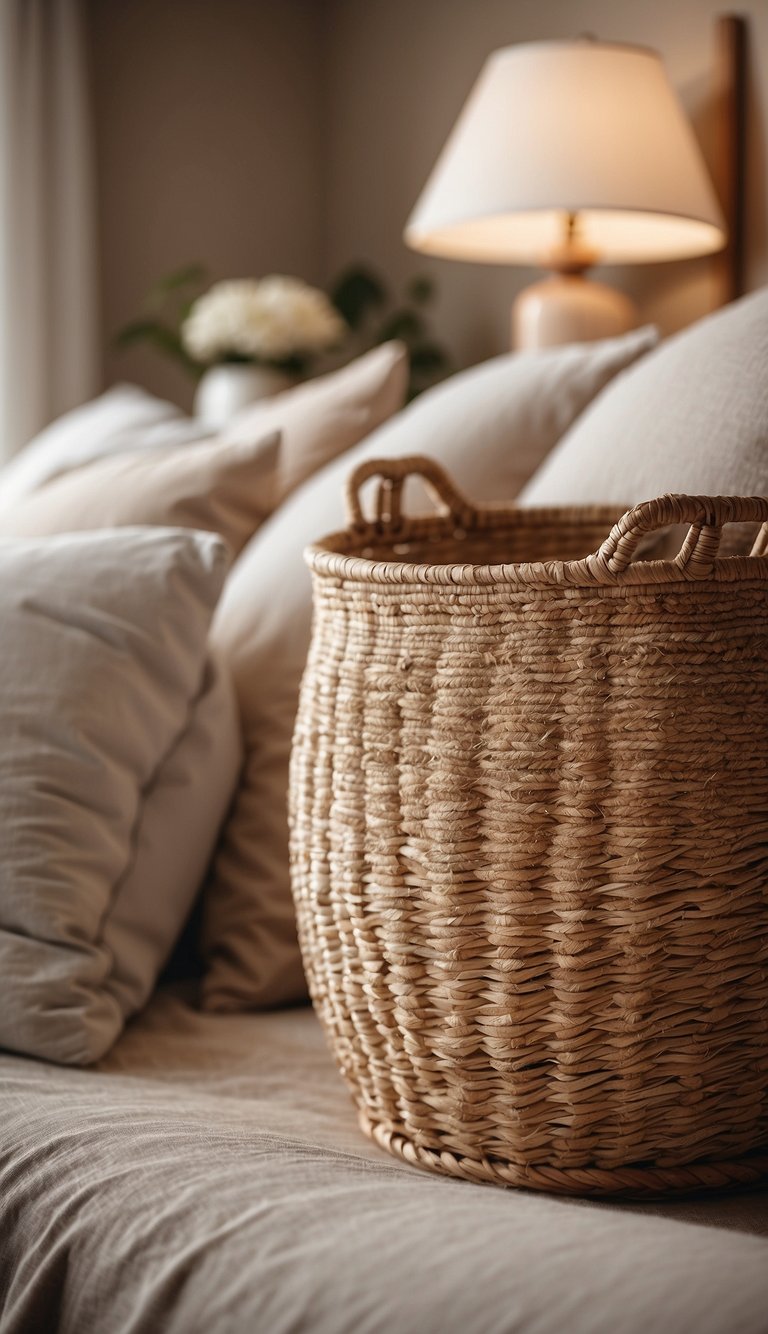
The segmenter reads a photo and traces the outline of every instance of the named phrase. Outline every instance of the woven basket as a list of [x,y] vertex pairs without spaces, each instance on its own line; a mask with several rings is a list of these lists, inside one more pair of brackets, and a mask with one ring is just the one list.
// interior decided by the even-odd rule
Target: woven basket
[[[750,556],[717,557],[722,524],[768,520],[768,500],[665,496],[620,517],[606,509],[477,510],[457,493],[433,462],[419,458],[363,465],[352,477],[348,493],[350,526],[306,553],[314,574],[315,618],[295,737],[291,785],[292,869],[301,943],[312,996],[368,1135],[413,1164],[476,1181],[585,1194],[652,1194],[756,1183],[768,1172],[768,525],[762,528]],[[692,525],[675,560],[633,561],[640,540],[662,525]],[[400,512],[403,480],[419,472],[442,502],[443,514],[409,520]],[[364,519],[358,490],[372,474],[381,474],[375,520]]]

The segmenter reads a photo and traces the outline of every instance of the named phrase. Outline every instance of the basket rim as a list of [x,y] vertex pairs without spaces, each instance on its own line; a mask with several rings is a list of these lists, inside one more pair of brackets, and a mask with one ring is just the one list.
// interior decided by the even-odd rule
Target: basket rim
[[622,506],[603,504],[515,508],[508,505],[487,506],[482,512],[482,524],[459,531],[453,518],[438,513],[404,518],[396,525],[374,521],[334,532],[305,547],[303,557],[313,574],[336,581],[379,586],[401,585],[467,587],[508,585],[514,587],[596,587],[680,585],[685,586],[768,580],[768,555],[716,556],[705,573],[681,567],[675,560],[634,561],[619,573],[607,568],[598,551],[577,560],[485,563],[462,562],[436,563],[377,558],[349,552],[349,547],[364,549],[374,541],[380,546],[390,543],[393,551],[412,540],[428,541],[460,534],[469,536],[511,527],[535,528],[555,524],[605,524],[607,532],[625,512]]

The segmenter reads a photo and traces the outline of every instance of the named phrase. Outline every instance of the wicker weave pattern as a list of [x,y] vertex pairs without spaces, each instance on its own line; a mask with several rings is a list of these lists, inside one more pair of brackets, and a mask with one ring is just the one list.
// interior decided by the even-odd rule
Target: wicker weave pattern
[[[597,511],[473,511],[427,460],[405,460],[387,470],[374,523],[363,520],[356,492],[375,464],[353,478],[350,529],[309,552],[315,584],[315,628],[297,724],[291,783],[293,876],[301,939],[312,995],[369,1134],[411,1162],[472,1179],[579,1192],[655,1192],[755,1181],[768,1170],[768,558],[715,559],[721,522],[768,518],[767,501],[665,498],[624,517],[603,542],[616,514]],[[694,524],[677,562],[631,563],[642,533],[681,518]],[[399,509],[402,480],[414,468],[427,474],[448,510],[447,517],[407,521]]]

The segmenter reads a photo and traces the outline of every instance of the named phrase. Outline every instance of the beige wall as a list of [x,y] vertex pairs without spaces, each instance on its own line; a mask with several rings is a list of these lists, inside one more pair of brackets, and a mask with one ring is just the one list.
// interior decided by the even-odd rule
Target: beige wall
[[[188,260],[206,260],[214,278],[283,270],[326,281],[350,260],[369,259],[395,282],[428,268],[440,283],[439,324],[460,364],[501,351],[508,343],[509,307],[514,293],[535,276],[532,270],[425,260],[407,251],[401,238],[404,221],[485,58],[496,47],[525,40],[593,33],[601,38],[636,41],[660,48],[709,156],[713,147],[712,102],[716,18],[724,0],[88,0],[99,169],[102,299],[105,336],[134,314],[142,294],[155,278]],[[748,285],[768,281],[766,150],[768,139],[768,0],[750,0],[740,7],[751,23],[750,156]],[[672,331],[712,306],[715,293],[711,262],[702,261],[606,270],[603,276],[631,290],[645,316]],[[117,354],[106,350],[105,378],[136,378],[153,390],[189,401],[184,379],[152,353]]]
[[322,63],[318,56],[322,7],[310,0],[87,0],[99,184],[101,289],[106,381],[134,379],[156,392],[188,403],[191,393],[187,377],[151,350],[117,353],[109,344],[114,331],[135,315],[144,293],[156,279],[190,261],[205,261],[213,277],[240,276],[267,271],[299,272],[311,280],[321,278],[320,190],[322,133],[318,117]]
[[[354,253],[374,259],[389,273],[401,276],[428,268],[441,285],[440,319],[460,361],[471,361],[504,348],[508,337],[509,307],[515,291],[535,277],[534,270],[423,259],[408,252],[400,239],[404,222],[487,54],[497,47],[533,39],[576,36],[587,31],[602,39],[635,41],[658,48],[700,134],[706,152],[711,154],[713,137],[711,85],[715,54],[715,16],[726,8],[720,0],[331,0],[327,71],[327,169],[326,266],[330,270]],[[750,17],[751,36],[749,285],[768,282],[766,151],[768,136],[768,0],[750,0],[737,8]],[[710,260],[603,270],[604,280],[623,284],[637,299],[644,318],[656,320],[669,332],[706,311],[716,297]]]

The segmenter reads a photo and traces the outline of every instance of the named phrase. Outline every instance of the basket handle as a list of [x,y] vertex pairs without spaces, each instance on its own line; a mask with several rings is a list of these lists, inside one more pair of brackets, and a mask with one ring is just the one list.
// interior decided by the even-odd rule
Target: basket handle
[[750,554],[752,556],[768,556],[768,521],[766,521],[759,530],[755,538]]
[[768,497],[696,497],[681,495],[667,495],[641,504],[626,512],[614,526],[606,540],[592,559],[601,573],[622,574],[630,564],[641,537],[652,531],[672,524],[687,523],[691,526],[673,563],[692,578],[706,578],[717,555],[724,525],[733,522],[759,522],[763,525],[752,548],[751,555],[768,554]]
[[384,460],[370,460],[359,465],[351,474],[346,482],[345,499],[348,524],[360,529],[371,527],[362,510],[360,494],[363,483],[377,475],[381,480],[376,494],[375,523],[379,528],[398,529],[402,521],[402,493],[404,483],[409,476],[418,476],[425,482],[429,491],[448,513],[457,527],[469,527],[477,520],[478,512],[454,486],[441,466],[427,456],[411,456]]

